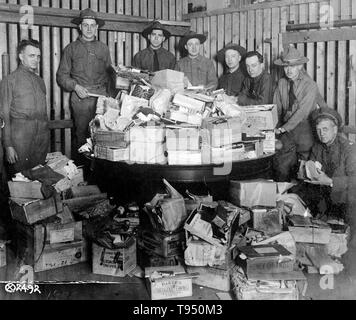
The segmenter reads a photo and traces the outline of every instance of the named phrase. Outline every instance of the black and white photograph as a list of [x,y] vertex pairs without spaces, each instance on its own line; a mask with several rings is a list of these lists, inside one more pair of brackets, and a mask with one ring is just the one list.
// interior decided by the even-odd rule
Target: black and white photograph
[[0,301],[51,300],[116,300],[125,319],[186,319],[194,317],[223,319],[236,310],[236,301],[273,301],[356,300],[356,1],[344,0],[0,0]]

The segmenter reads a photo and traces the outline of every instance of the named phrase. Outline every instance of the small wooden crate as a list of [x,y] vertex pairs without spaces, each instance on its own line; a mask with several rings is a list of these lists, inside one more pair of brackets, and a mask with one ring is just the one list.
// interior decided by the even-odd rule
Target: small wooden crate
[[96,131],[93,136],[93,141],[96,146],[112,148],[125,148],[129,145],[128,135],[127,133],[120,131],[103,131],[99,130],[101,131]]
[[130,151],[129,147],[125,148],[115,148],[99,146],[95,145],[97,146],[94,146],[94,156],[98,158],[115,162],[118,161],[129,161],[130,159]]
[[87,260],[87,246],[82,234],[82,221],[77,222],[61,223],[58,218],[56,222],[44,224],[38,224],[30,226],[17,222],[16,225],[16,235],[18,252],[18,256],[24,259],[26,263],[33,266],[35,272],[53,269],[82,262]]
[[[145,268],[145,276],[147,279],[147,281],[152,300],[163,300],[167,299],[189,297],[193,295],[192,286],[192,276],[186,273],[185,272],[183,266],[171,266],[167,267],[155,267]],[[151,279],[151,275],[156,271],[161,272],[176,272],[177,270],[181,270],[181,273],[173,276],[159,278],[157,279]]]
[[47,218],[55,215],[59,212],[63,211],[63,206],[58,193],[56,197],[52,197],[48,199],[37,199],[39,200],[31,199],[15,198],[11,198],[9,202],[11,212],[13,219],[21,222],[30,225]]
[[92,245],[92,269],[94,274],[108,275],[110,276],[125,277],[129,273],[136,268],[137,263],[136,250],[136,239],[133,237],[129,238],[122,247],[115,249],[109,249],[98,245],[94,243]]
[[42,184],[38,181],[25,182],[23,181],[8,181],[8,185],[10,193],[11,198],[16,198],[37,199],[43,199],[43,195],[41,191],[41,188]]

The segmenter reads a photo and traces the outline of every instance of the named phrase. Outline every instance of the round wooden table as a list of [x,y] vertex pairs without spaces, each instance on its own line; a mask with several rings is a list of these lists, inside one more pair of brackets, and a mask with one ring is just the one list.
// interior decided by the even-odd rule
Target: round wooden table
[[229,180],[246,180],[260,178],[268,179],[272,177],[272,161],[274,154],[270,154],[256,159],[248,159],[222,165],[178,165],[138,164],[130,164],[126,162],[113,162],[97,158],[91,159],[94,163],[94,171],[95,179],[100,187],[116,198],[120,198],[122,202],[136,201],[142,203],[150,201],[156,193],[164,193],[165,189],[162,180],[165,179],[175,187],[181,193],[185,193],[187,189],[194,194],[202,195],[208,192],[218,200],[227,200],[229,184]]

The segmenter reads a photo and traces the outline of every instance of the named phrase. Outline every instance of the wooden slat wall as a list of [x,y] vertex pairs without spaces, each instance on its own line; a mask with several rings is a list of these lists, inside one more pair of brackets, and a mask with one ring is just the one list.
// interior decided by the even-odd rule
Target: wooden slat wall
[[[235,8],[222,9],[211,12],[194,13],[184,16],[195,27],[203,18],[202,31],[210,36],[210,41],[204,45],[204,52],[206,56],[214,60],[217,66],[217,76],[221,75],[224,67],[216,61],[216,52],[231,40],[250,50],[257,50],[264,55],[266,68],[277,78],[283,73],[280,69],[274,67],[273,62],[283,50],[282,33],[286,33],[286,25],[292,21],[296,24],[318,22],[325,14],[326,6],[331,6],[334,14],[333,19],[337,20],[356,19],[356,1],[348,0],[282,0],[250,5],[235,0]],[[304,53],[309,59],[306,69],[309,74],[317,83],[322,94],[329,106],[338,110],[342,116],[346,125],[356,125],[356,40],[349,41],[322,41],[314,43],[299,43],[295,46]],[[220,32],[222,25],[224,32]],[[354,140],[355,136],[349,136]]]
[[[56,74],[62,51],[66,45],[77,38],[78,34],[76,29],[62,27],[33,26],[29,29],[20,28],[20,24],[6,23],[0,23],[0,58],[3,53],[9,53],[9,71],[3,70],[0,62],[0,75],[13,71],[17,68],[17,47],[19,40],[30,37],[40,40],[42,47],[42,59],[40,67],[40,73],[45,82],[47,90],[47,111],[51,120],[66,120],[71,118],[69,99],[70,95],[59,88],[56,82]],[[45,7],[81,10],[89,7],[98,12],[117,14],[122,14],[174,21],[183,21],[183,15],[188,14],[188,0],[0,0],[0,4],[3,3],[19,5],[29,5]],[[147,46],[146,40],[138,33],[119,32],[111,30],[98,31],[98,39],[107,44],[110,50],[113,64],[131,65],[132,59],[134,54]],[[71,157],[71,129],[52,129],[51,138],[51,151],[60,151]],[[177,45],[180,37],[172,37],[163,45],[179,58],[179,51]]]

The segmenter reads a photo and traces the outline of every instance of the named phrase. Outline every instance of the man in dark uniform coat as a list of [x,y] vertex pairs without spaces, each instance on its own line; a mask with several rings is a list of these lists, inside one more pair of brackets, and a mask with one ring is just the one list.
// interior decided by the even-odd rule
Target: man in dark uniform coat
[[[326,215],[333,218],[342,219],[351,226],[351,238],[349,242],[349,251],[346,257],[347,269],[355,274],[356,260],[356,195],[356,146],[347,139],[340,131],[342,124],[342,120],[337,111],[327,107],[323,107],[314,111],[311,116],[312,121],[315,126],[318,139],[313,146],[309,158],[311,160],[319,162],[322,166],[315,178],[311,181],[307,180],[291,191],[301,196],[311,210],[312,214],[317,214]],[[325,212],[321,212],[320,205],[322,201],[324,202]]]
[[44,164],[49,147],[49,132],[46,99],[46,88],[43,79],[36,74],[41,54],[38,41],[34,40],[23,40],[19,43],[18,50],[18,55],[20,63],[19,67],[12,73],[2,80],[0,90],[0,109],[4,119],[3,139],[3,144],[6,151],[6,160],[10,164],[9,171],[9,175],[28,169],[30,169],[40,164]]
[[176,62],[175,56],[170,52],[162,47],[163,43],[171,36],[170,32],[158,21],[153,21],[147,28],[143,30],[142,35],[148,41],[149,45],[146,49],[139,51],[134,57],[133,62],[133,66],[142,70],[147,70],[151,72],[154,72],[167,69],[171,69],[174,70]]
[[77,40],[66,46],[63,52],[57,74],[57,82],[63,89],[71,93],[71,108],[75,129],[73,157],[77,164],[82,164],[83,159],[77,155],[77,149],[86,143],[86,139],[90,136],[88,127],[91,120],[95,117],[97,98],[89,95],[92,94],[109,96],[108,92],[110,80],[109,68],[111,65],[111,59],[109,49],[106,44],[96,40],[96,35],[98,28],[103,26],[105,22],[97,17],[97,13],[88,8],[80,12],[80,16],[73,19],[72,23],[78,25],[81,33]]
[[218,83],[218,89],[224,89],[226,94],[230,96],[237,96],[242,89],[242,85],[246,75],[242,68],[240,66],[241,62],[246,54],[246,50],[242,46],[232,43],[228,43],[223,49],[218,52],[217,57],[218,61],[219,61],[227,66],[226,72],[219,78]]

